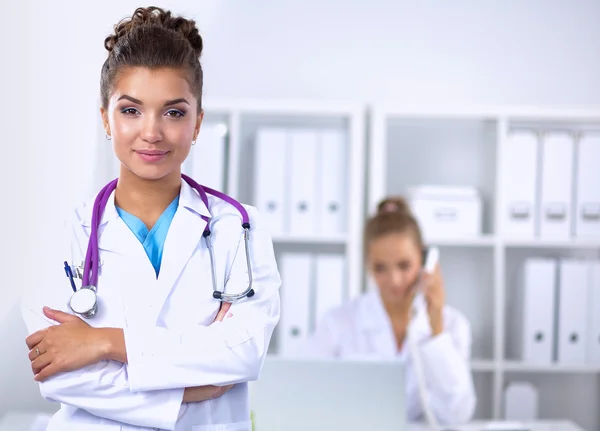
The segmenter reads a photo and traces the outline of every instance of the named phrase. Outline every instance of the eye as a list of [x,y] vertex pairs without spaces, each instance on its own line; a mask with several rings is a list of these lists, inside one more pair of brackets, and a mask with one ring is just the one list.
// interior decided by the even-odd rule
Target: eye
[[398,263],[398,268],[403,271],[406,271],[410,269],[411,267],[411,263],[408,261],[403,261]]
[[139,112],[137,109],[133,108],[126,108],[121,110],[121,113],[130,116],[134,116],[138,114]]
[[381,273],[385,272],[385,265],[380,264],[376,264],[374,267],[374,272],[377,273]]
[[166,114],[168,117],[175,118],[181,118],[185,116],[185,112],[184,112],[180,110],[172,109],[173,110],[169,110]]

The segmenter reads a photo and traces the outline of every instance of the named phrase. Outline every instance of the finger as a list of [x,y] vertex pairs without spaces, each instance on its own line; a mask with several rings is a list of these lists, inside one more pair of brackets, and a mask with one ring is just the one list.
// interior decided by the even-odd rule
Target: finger
[[34,346],[38,345],[44,338],[46,334],[46,333],[47,328],[42,330],[38,331],[28,336],[25,341],[27,345],[30,350],[34,348]]
[[37,382],[42,382],[46,380],[61,371],[59,369],[54,363],[50,363],[50,364],[43,368],[40,372],[35,375],[34,380],[39,381]]
[[42,355],[38,357],[31,363],[31,367],[34,375],[37,375],[46,367],[52,362],[52,359],[50,354],[42,354]]
[[216,388],[214,392],[212,393],[210,398],[213,399],[220,397],[224,392],[223,393],[222,388]]
[[227,392],[229,390],[230,390],[233,385],[226,385],[228,386],[217,387],[217,389],[214,393],[212,397],[212,398],[216,398],[221,396]]
[[224,319],[228,312],[231,307],[231,303],[229,303],[223,302],[219,311],[214,321],[216,322],[216,321],[220,322]]
[[30,361],[34,361],[37,358],[47,352],[39,344],[35,346],[29,351],[29,352],[28,356]]
[[79,319],[78,317],[61,311],[52,309],[48,307],[44,307],[43,310],[45,316],[59,323],[64,323],[72,321]]
[[205,401],[211,399],[218,388],[216,386],[208,385],[207,386],[203,386],[194,388],[195,390],[195,398],[193,398],[197,401]]

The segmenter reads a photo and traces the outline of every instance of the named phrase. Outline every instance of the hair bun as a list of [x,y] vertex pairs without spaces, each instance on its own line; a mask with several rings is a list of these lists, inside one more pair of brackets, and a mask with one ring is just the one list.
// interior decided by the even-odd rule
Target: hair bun
[[401,197],[390,197],[380,201],[377,207],[377,213],[380,214],[392,213],[407,214],[412,214],[409,206],[405,199]]
[[124,38],[132,29],[146,25],[155,25],[178,32],[188,41],[198,57],[201,56],[203,48],[203,41],[200,35],[195,21],[179,16],[173,16],[170,11],[166,11],[158,7],[147,7],[145,8],[137,8],[131,17],[126,18],[119,22],[114,28],[114,33],[106,38],[104,44],[106,50],[111,52],[119,40]]

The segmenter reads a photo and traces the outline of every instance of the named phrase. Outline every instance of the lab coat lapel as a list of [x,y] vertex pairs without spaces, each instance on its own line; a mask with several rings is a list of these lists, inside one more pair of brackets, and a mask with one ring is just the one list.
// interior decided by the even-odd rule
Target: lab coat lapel
[[190,187],[186,182],[182,181],[179,206],[173,219],[165,241],[160,271],[158,279],[158,287],[154,293],[152,309],[156,311],[155,318],[177,283],[178,278],[197,248],[203,243],[203,233],[207,223],[201,216],[210,217],[208,209],[195,190]]
[[385,310],[379,293],[375,288],[365,294],[367,295],[361,305],[359,322],[362,335],[368,340],[374,353],[380,356],[390,358],[396,356],[396,344],[392,328],[389,319]]
[[[141,253],[145,255],[143,248],[136,237],[118,215],[114,200],[114,196],[115,192],[113,191],[102,214],[98,231],[98,247],[105,252],[128,256],[136,256]],[[82,220],[82,224],[88,235],[91,235],[92,217],[92,207],[87,212],[86,217]]]

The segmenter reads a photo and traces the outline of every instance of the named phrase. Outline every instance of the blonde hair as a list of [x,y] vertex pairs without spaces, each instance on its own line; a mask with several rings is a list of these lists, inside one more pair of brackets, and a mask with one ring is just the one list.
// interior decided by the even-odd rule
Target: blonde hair
[[368,219],[364,231],[364,238],[365,256],[370,243],[374,240],[390,234],[407,234],[411,236],[420,250],[424,246],[421,231],[417,221],[404,198],[397,196],[393,196],[380,201],[377,207],[377,213]]

